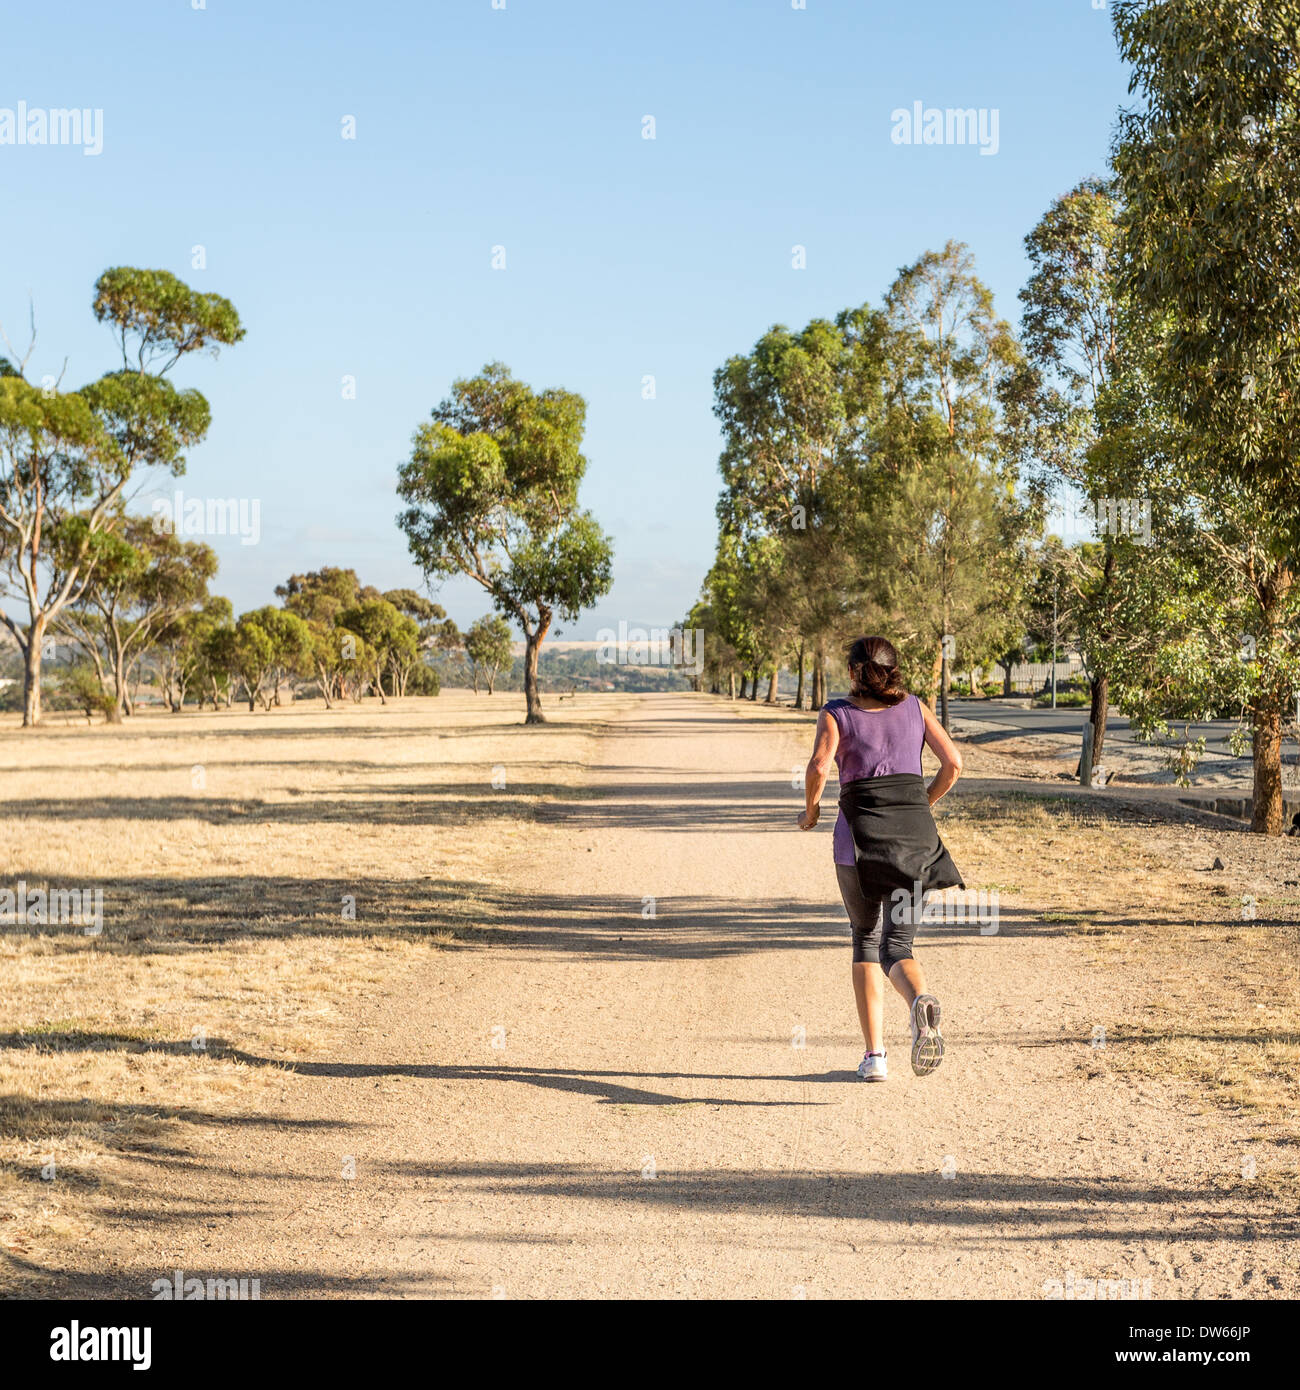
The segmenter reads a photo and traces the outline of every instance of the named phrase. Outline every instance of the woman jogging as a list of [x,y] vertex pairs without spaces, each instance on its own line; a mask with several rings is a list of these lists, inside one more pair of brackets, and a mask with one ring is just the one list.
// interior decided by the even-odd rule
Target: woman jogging
[[[944,1053],[938,1000],[926,991],[923,972],[913,956],[914,910],[926,891],[965,885],[939,837],[930,808],[953,786],[962,769],[962,757],[930,710],[900,684],[897,651],[884,637],[858,637],[847,654],[852,686],[849,698],[830,700],[819,713],[813,753],[805,777],[806,809],[799,818],[800,829],[810,830],[818,823],[821,797],[832,761],[837,764],[841,791],[833,844],[837,880],[851,926],[854,994],[867,1051],[857,1072],[864,1081],[886,1081],[887,1058],[883,1038],[884,984],[886,977],[907,1003],[911,1014],[913,1072],[922,1077],[938,1068]],[[940,770],[927,789],[922,778],[921,751],[923,743],[940,759]]]

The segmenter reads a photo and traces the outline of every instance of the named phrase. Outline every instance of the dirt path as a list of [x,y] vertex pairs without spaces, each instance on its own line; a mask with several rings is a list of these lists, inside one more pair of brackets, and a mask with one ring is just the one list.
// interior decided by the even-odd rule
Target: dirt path
[[148,1297],[151,1281],[172,1272],[259,1278],[262,1298],[350,1294],[442,1296],[1030,1297],[1089,1278],[1136,1280],[1149,1298],[1295,1295],[1296,1257],[1285,1252],[1286,1226],[1230,1186],[1250,1123],[1214,1112],[1197,1115],[1174,1090],[1081,1070],[1108,977],[1089,967],[1087,945],[1036,917],[1028,891],[999,935],[940,929],[922,936],[921,960],[944,1006],[950,1058],[932,1079],[910,1074],[903,1006],[890,1001],[891,1082],[867,1087],[853,1077],[861,1049],[849,988],[848,934],[833,886],[829,815],[814,836],[796,832],[791,769],[805,757],[806,723],[689,697],[657,697],[637,705],[602,742],[587,798],[553,804],[505,865],[503,937],[444,951],[430,975],[400,981],[362,1017],[341,1055],[307,1062],[282,1083],[280,1111],[207,1130],[185,1151],[140,1158],[139,1201],[125,1211],[111,1270],[63,1286]]

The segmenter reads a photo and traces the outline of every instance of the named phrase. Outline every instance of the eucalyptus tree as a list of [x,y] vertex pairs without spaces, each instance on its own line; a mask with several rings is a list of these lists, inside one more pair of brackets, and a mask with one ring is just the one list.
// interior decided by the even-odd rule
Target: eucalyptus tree
[[[853,467],[868,392],[850,376],[857,364],[840,325],[818,318],[796,333],[779,324],[762,336],[749,354],[733,356],[714,373],[715,411],[724,431],[720,467],[725,488],[718,506],[721,530],[736,537],[735,558],[746,554],[764,566],[751,587],[782,595],[751,622],[755,660],[771,649],[775,661],[787,648],[812,651],[812,704],[819,708],[826,698],[826,670],[831,645],[848,612],[845,596],[856,590],[856,553],[852,545]],[[739,653],[746,643],[731,642]]]
[[240,616],[229,639],[214,634],[214,646],[229,662],[231,668],[243,684],[250,712],[254,711],[259,700],[268,711],[283,679],[305,669],[311,650],[311,634],[306,622],[294,613],[271,605]]
[[446,651],[457,649],[463,641],[454,621],[449,619],[443,607],[408,587],[385,592],[382,597],[399,611],[417,624],[415,648],[400,643],[390,650],[389,669],[394,691],[400,697],[406,694],[409,680],[424,652],[434,650]]
[[[1094,731],[1094,758],[1100,759],[1105,740],[1110,698],[1105,621],[1114,609],[1117,555],[1115,520],[1123,504],[1127,518],[1133,504],[1149,517],[1149,490],[1140,480],[1124,482],[1102,467],[1112,454],[1097,450],[1099,398],[1121,364],[1117,250],[1119,205],[1113,181],[1090,177],[1055,201],[1024,241],[1032,272],[1019,297],[1023,306],[1021,338],[1027,361],[1004,385],[1003,401],[1010,427],[1008,432],[1035,492],[1060,496],[1074,491],[1088,499],[1090,515],[1102,518],[1095,543],[1073,555],[1067,565],[1070,601],[1083,639],[1090,686],[1090,718]],[[1142,498],[1129,498],[1128,487],[1142,491]]]
[[114,698],[110,716],[114,721],[131,712],[130,674],[151,649],[162,642],[174,625],[185,615],[208,602],[208,585],[218,569],[215,551],[203,542],[182,540],[172,532],[157,530],[151,518],[128,515],[121,519],[119,531],[104,534],[97,563],[89,569],[78,600],[64,608],[53,629],[67,635],[90,656],[103,690]]
[[1151,362],[1151,383],[1190,432],[1187,442],[1209,466],[1248,484],[1293,558],[1300,546],[1300,399],[1296,365],[1300,352],[1300,242],[1295,233],[1295,208],[1300,205],[1300,164],[1294,154],[1300,111],[1300,7],[1295,0],[1116,0],[1111,12],[1121,54],[1132,66],[1130,86],[1138,101],[1119,118],[1113,161],[1123,200],[1121,285],[1138,310],[1162,325],[1160,349]]
[[384,674],[396,668],[408,669],[418,653],[419,628],[415,620],[403,613],[387,599],[381,597],[365,600],[344,610],[338,615],[337,626],[354,634],[362,641],[360,649],[365,655],[359,659],[371,687],[382,703],[386,703],[383,681]]
[[[1121,193],[1119,287],[1138,327],[1148,399],[1178,441],[1157,476],[1193,514],[1198,548],[1219,573],[1210,583],[1200,621],[1211,625],[1198,640],[1209,698],[1218,647],[1240,637],[1247,657],[1231,669],[1246,681],[1239,694],[1249,722],[1254,772],[1254,830],[1275,835],[1282,829],[1281,739],[1300,681],[1296,659],[1300,554],[1300,402],[1296,366],[1300,343],[1300,247],[1295,236],[1294,209],[1300,201],[1300,170],[1293,153],[1300,108],[1300,8],[1294,2],[1231,4],[1224,0],[1118,0],[1113,20],[1122,55],[1132,64],[1137,104],[1121,116],[1112,158]],[[1216,604],[1227,603],[1240,633],[1213,627],[1224,619]],[[1145,403],[1127,401],[1122,409],[1141,416]]]
[[752,598],[752,577],[755,567],[757,541],[742,542],[733,531],[724,530],[719,537],[717,554],[703,585],[703,591],[711,617],[716,640],[729,659],[727,670],[729,695],[735,699],[735,676],[740,675],[740,698],[744,698],[750,670],[757,666],[764,649],[764,641],[759,621],[760,615]]
[[480,674],[486,681],[488,694],[492,696],[497,675],[502,668],[508,668],[512,662],[512,640],[508,623],[500,615],[489,614],[480,618],[470,626],[464,635],[463,646],[471,671],[475,694],[479,693]]
[[361,669],[358,663],[356,635],[339,626],[340,613],[364,601],[380,598],[379,591],[371,586],[362,586],[354,569],[326,565],[317,571],[293,575],[275,590],[285,608],[306,622],[309,636],[308,658],[326,707],[331,709],[335,699],[346,698],[350,681],[360,679]]
[[978,279],[968,248],[950,240],[940,252],[927,252],[901,271],[885,296],[885,404],[877,432],[870,502],[865,508],[867,544],[883,558],[878,584],[913,677],[926,681],[945,718],[950,671],[946,658],[960,646],[988,655],[1013,635],[1025,574],[1023,551],[1033,513],[1015,494],[1016,463],[1007,446],[1000,402],[1006,383],[1021,366],[1021,352],[1008,324],[995,313],[991,291]]
[[[1248,735],[1253,767],[1252,830],[1273,835],[1283,833],[1282,738],[1300,688],[1300,588],[1277,512],[1261,499],[1259,485],[1213,466],[1194,426],[1172,414],[1145,371],[1125,368],[1102,393],[1099,410],[1103,428],[1093,451],[1107,456],[1102,465],[1113,473],[1144,478],[1152,497],[1150,544],[1139,545],[1124,537],[1108,631],[1102,634],[1115,690],[1127,713],[1140,725],[1160,730],[1169,718],[1205,718],[1235,713]],[[1167,327],[1144,318],[1124,329],[1125,348],[1156,373]]]
[[197,688],[200,710],[211,687],[214,711],[217,707],[216,683],[221,675],[209,669],[209,645],[215,632],[233,626],[233,612],[230,600],[222,596],[211,596],[200,607],[184,613],[164,630],[158,642],[164,692],[170,711],[180,713],[191,688]]
[[705,682],[712,693],[720,694],[725,683],[730,698],[735,698],[737,673],[739,658],[735,650],[723,636],[713,601],[709,594],[706,580],[705,593],[692,607],[683,622],[682,628],[695,633],[696,649],[701,659],[699,675],[690,675],[693,688],[698,691]]
[[581,452],[586,406],[580,395],[557,388],[536,392],[513,378],[503,363],[491,363],[477,377],[455,381],[451,393],[414,434],[411,457],[400,466],[398,492],[407,507],[398,517],[413,556],[430,582],[461,573],[482,586],[499,612],[518,621],[525,638],[524,684],[528,724],[544,722],[538,683],[538,653],[557,615],[570,622],[610,590],[613,548],[593,516],[578,506],[578,493],[588,462]]
[[184,356],[238,342],[245,335],[232,304],[218,295],[196,293],[169,272],[119,267],[105,271],[96,282],[93,313],[113,329],[120,347],[123,366],[74,392],[32,384],[23,375],[30,355],[0,372],[0,595],[26,612],[22,621],[0,607],[0,618],[20,648],[24,664],[23,726],[38,724],[41,714],[41,663],[50,625],[68,604],[81,597],[108,538],[119,524],[126,487],[142,468],[157,467],[179,476],[185,469],[185,450],[201,441],[209,427],[210,409],[198,390],[178,390],[165,376]]

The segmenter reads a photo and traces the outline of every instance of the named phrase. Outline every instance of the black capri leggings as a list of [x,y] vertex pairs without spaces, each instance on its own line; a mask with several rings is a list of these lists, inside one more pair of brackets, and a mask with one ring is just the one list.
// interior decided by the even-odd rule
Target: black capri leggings
[[899,915],[906,920],[898,922],[892,920],[890,895],[886,893],[868,895],[864,893],[855,866],[836,864],[837,880],[850,923],[852,935],[852,959],[854,963],[870,962],[879,964],[887,976],[897,961],[913,958],[913,938],[915,930],[910,903],[903,905]]

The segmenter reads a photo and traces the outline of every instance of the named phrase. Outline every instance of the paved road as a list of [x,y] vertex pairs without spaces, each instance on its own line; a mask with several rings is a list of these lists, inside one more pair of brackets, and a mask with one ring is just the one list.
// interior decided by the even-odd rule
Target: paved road
[[[1048,709],[1031,708],[1026,699],[977,701],[953,699],[952,711],[956,716],[1005,725],[1009,736],[1025,733],[1065,734],[1080,737],[1088,714],[1088,707]],[[1192,738],[1206,737],[1207,754],[1229,757],[1228,740],[1236,726],[1231,719],[1192,723],[1187,729]],[[1134,741],[1134,735],[1127,718],[1113,710],[1107,720],[1107,739],[1122,742]],[[1297,745],[1293,741],[1284,746],[1284,755],[1289,758],[1297,757]],[[1179,721],[1173,727],[1181,733],[1183,726]]]

